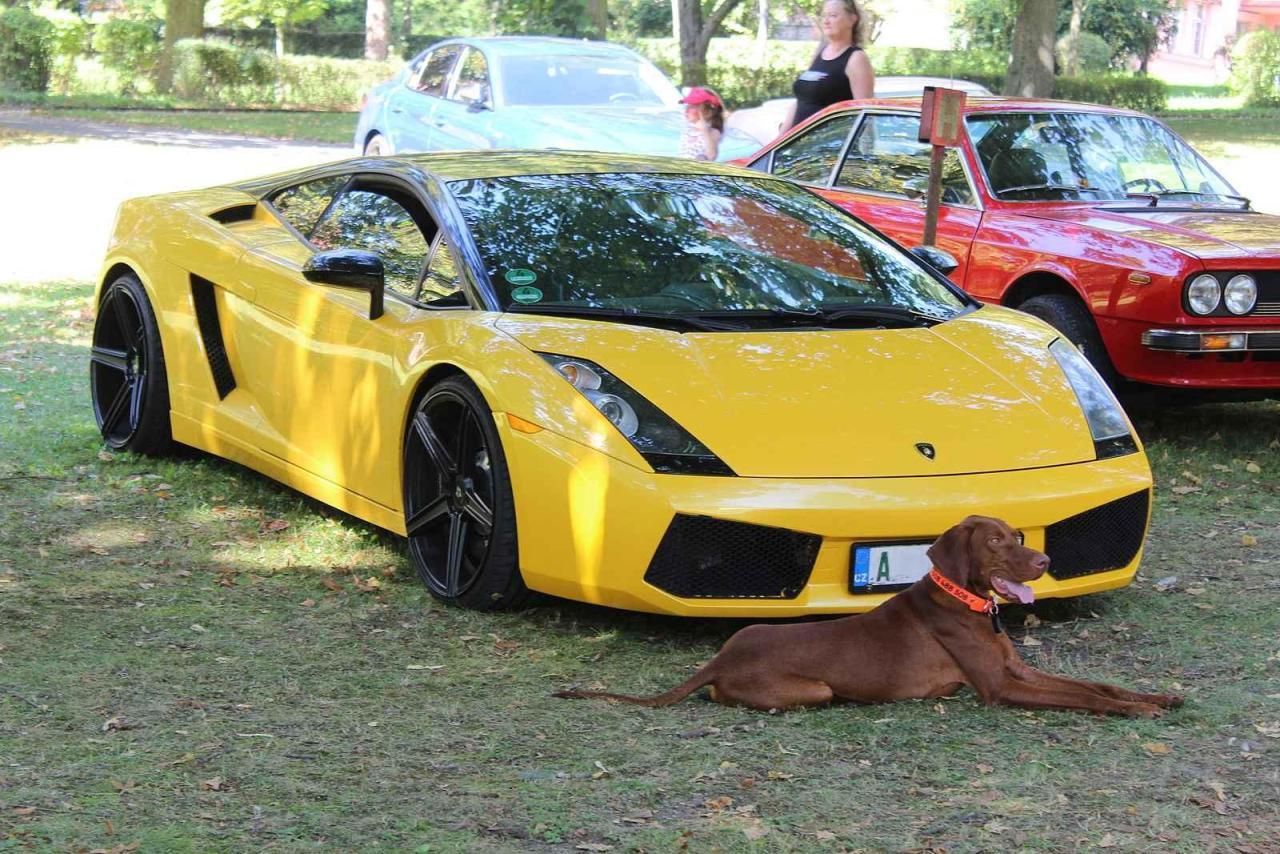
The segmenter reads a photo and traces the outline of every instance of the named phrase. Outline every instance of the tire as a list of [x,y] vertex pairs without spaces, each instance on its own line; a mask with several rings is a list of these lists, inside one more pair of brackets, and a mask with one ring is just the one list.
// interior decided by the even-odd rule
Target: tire
[[382,135],[378,133],[374,133],[366,142],[364,148],[364,155],[369,156],[387,156],[393,154],[394,150],[389,141]]
[[410,558],[422,581],[434,597],[449,604],[486,612],[521,607],[531,597],[519,571],[515,510],[507,465],[492,413],[479,390],[463,376],[452,376],[431,387],[414,408],[405,435],[403,453],[403,496]]
[[90,389],[95,420],[106,444],[113,449],[160,456],[172,446],[169,397],[165,361],[157,321],[145,290],[136,276],[130,273],[116,278],[103,291],[94,325],[90,362]]
[[1108,384],[1115,386],[1119,378],[1108,356],[1093,318],[1077,297],[1061,294],[1045,294],[1031,298],[1018,305],[1018,309],[1046,321],[1060,332],[1086,357]]

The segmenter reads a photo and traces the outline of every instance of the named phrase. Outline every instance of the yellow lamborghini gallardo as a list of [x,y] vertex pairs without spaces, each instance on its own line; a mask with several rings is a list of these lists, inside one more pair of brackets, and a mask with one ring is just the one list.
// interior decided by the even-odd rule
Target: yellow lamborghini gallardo
[[135,199],[121,206],[100,281],[90,369],[94,414],[109,447],[158,454],[175,441],[226,457],[407,539],[410,558],[434,596],[478,610],[511,607],[534,591],[616,607],[685,615],[778,616],[867,610],[929,570],[924,546],[968,513],[1002,516],[1053,559],[1049,574],[1031,586],[1042,599],[1124,586],[1137,569],[1149,515],[1151,476],[1143,451],[1123,411],[1088,363],[1048,325],[1023,314],[974,302],[926,262],[800,186],[734,167],[652,158],[561,153],[481,152],[358,159],[212,189]]

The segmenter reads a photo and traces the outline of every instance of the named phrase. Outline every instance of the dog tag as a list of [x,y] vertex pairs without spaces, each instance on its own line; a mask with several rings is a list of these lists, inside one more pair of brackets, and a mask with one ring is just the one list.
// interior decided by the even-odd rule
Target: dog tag
[[1002,623],[999,617],[999,610],[998,606],[995,606],[993,601],[993,607],[990,613],[993,631],[995,634],[999,634],[1003,633],[1003,628]]

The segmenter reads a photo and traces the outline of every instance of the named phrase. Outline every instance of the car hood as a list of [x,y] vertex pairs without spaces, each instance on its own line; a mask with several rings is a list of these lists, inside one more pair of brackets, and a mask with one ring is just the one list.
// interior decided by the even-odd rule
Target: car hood
[[1157,208],[1127,208],[1113,209],[1075,206],[1033,213],[1033,217],[1074,223],[1087,227],[1174,248],[1206,260],[1237,258],[1244,256],[1280,258],[1280,217],[1254,212],[1215,209],[1175,210],[1162,211]]
[[[742,332],[677,332],[617,323],[517,314],[504,314],[497,326],[532,350],[587,359],[608,369],[693,434],[741,476],[801,478],[919,476],[1005,471],[1077,463],[1096,459],[1093,443],[1075,395],[1046,347],[1057,333],[1036,319],[1001,308],[989,307],[932,328],[887,330],[773,330]],[[936,451],[932,460],[917,449],[917,443],[930,443]]]
[[[685,122],[683,110],[666,107],[629,107],[605,106],[564,108],[544,107],[501,107],[495,113],[495,141],[499,147],[524,148],[554,148],[602,151],[677,157]],[[725,160],[748,155],[759,147],[755,140],[739,131],[727,128],[722,140],[718,159]]]

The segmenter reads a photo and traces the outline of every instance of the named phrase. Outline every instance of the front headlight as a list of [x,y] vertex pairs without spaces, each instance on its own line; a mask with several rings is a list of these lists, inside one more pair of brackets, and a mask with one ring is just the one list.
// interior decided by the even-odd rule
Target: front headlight
[[1247,274],[1239,274],[1232,277],[1226,284],[1223,295],[1223,302],[1228,310],[1234,315],[1243,315],[1248,313],[1253,309],[1257,299],[1258,288],[1255,279]]
[[1063,371],[1075,393],[1090,430],[1098,460],[1136,452],[1137,446],[1122,408],[1105,382],[1084,356],[1066,339],[1058,338],[1048,348]]
[[704,445],[648,400],[599,365],[584,359],[547,353],[539,353],[559,374],[590,401],[604,416],[642,455],[657,472],[734,476],[734,472]]
[[1201,274],[1193,279],[1189,284],[1187,290],[1187,303],[1193,313],[1201,315],[1211,314],[1218,307],[1221,297],[1221,286],[1214,276],[1206,274]]

